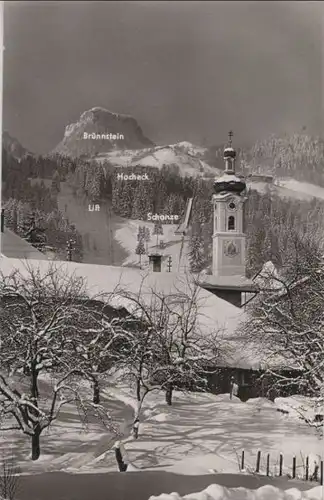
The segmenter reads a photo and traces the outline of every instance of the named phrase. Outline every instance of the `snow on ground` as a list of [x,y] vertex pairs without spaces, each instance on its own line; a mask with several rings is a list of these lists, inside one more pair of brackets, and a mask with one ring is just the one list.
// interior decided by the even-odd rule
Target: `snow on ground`
[[202,492],[189,494],[182,497],[176,493],[164,494],[157,496],[151,496],[149,500],[222,500],[323,500],[324,496],[324,491],[323,487],[316,487],[306,492],[301,492],[295,488],[284,491],[269,485],[261,487],[256,490],[249,490],[245,488],[227,488],[214,484],[212,484]]
[[274,192],[281,197],[290,198],[301,200],[310,200],[313,198],[324,199],[324,188],[316,185],[304,182],[299,181],[289,178],[275,178],[273,184],[256,180],[252,180],[247,179],[247,187],[256,190],[261,193],[265,193],[269,190]]
[[284,178],[276,180],[276,185],[309,198],[316,197],[314,198],[324,199],[324,188],[310,183],[302,182],[289,178]]
[[207,150],[194,145],[185,141],[179,143],[171,145],[159,146],[137,150],[132,150],[114,151],[98,155],[93,159],[101,163],[106,160],[117,167],[122,167],[126,168],[138,166],[161,168],[165,165],[171,166],[175,165],[179,166],[181,176],[200,176],[207,173],[210,177],[218,175],[219,171],[212,167],[202,160]]
[[[30,439],[18,432],[9,431],[0,433],[0,455],[6,457],[14,457],[23,473],[32,473],[65,470],[79,470],[85,465],[92,463],[94,469],[96,463],[103,461],[108,470],[116,470],[116,464],[114,456],[110,451],[116,439],[115,435],[107,429],[90,410],[87,414],[87,424],[83,421],[76,407],[71,404],[67,404],[62,407],[58,420],[48,429],[44,431],[41,437],[41,457],[33,463],[30,458]],[[129,436],[133,417],[133,409],[116,399],[102,394],[102,404],[109,411],[115,422],[119,424],[119,429],[125,437]],[[42,376],[41,381],[41,395],[49,395],[50,378]],[[84,385],[83,390],[83,397],[89,391]]]
[[[245,472],[255,471],[257,450],[262,450],[261,473],[265,473],[266,454],[270,452],[270,474],[278,474],[279,454],[284,453],[284,472],[288,474],[292,472],[292,457],[296,455],[297,473],[301,478],[304,472],[303,464],[307,455],[321,456],[323,447],[314,430],[301,420],[287,418],[287,416],[278,412],[275,404],[261,397],[246,404],[235,398],[231,401],[228,394],[215,396],[217,395],[198,393],[182,394],[176,391],[173,404],[170,408],[165,405],[162,395],[157,393],[150,394],[144,405],[144,420],[140,427],[140,436],[138,441],[128,441],[126,448],[130,462],[141,468],[162,468],[171,472],[186,474],[203,474],[217,472],[237,473],[240,469],[241,450],[245,449]],[[116,398],[129,396],[126,389],[120,389],[113,394]]]
[[[150,229],[151,236],[151,240],[148,245],[148,254],[159,252],[164,256],[164,260],[162,264],[164,273],[167,269],[167,260],[170,255],[172,259],[172,271],[183,271],[188,258],[189,249],[187,240],[184,242],[181,262],[179,267],[179,260],[182,243],[181,235],[174,234],[179,225],[167,224],[163,224],[163,235],[159,236],[157,247],[157,238],[153,234],[154,224],[153,222],[137,220],[128,220],[115,231],[115,238],[118,242],[129,255],[123,262],[123,266],[139,266],[139,256],[135,254],[135,249],[138,243],[137,236],[139,227],[144,225]],[[148,268],[149,264],[147,255],[143,255],[141,260],[143,269]],[[162,239],[167,246],[162,251],[159,247],[159,244]]]
[[[241,449],[245,449],[245,474],[254,473],[257,451],[262,450],[261,474],[265,474],[266,453],[270,453],[270,475],[278,475],[279,453],[284,453],[284,474],[291,474],[292,458],[295,454],[297,461],[297,476],[302,477],[304,472],[303,463],[307,455],[318,457],[322,455],[323,447],[314,430],[303,421],[277,411],[277,405],[263,398],[259,398],[243,403],[237,398],[230,399],[228,394],[218,395],[199,393],[184,394],[175,391],[172,407],[166,405],[163,394],[156,392],[150,393],[144,401],[138,440],[134,440],[130,435],[134,411],[138,404],[127,386],[117,385],[113,378],[102,392],[104,404],[119,424],[124,436],[123,441],[129,466],[128,473],[140,470],[161,470],[186,475],[202,475],[220,473],[240,473]],[[117,470],[113,447],[116,437],[107,431],[95,418],[90,416],[87,429],[82,425],[77,410],[68,404],[63,409],[57,422],[41,438],[41,458],[34,463],[29,459],[30,445],[29,439],[18,433],[8,432],[0,434],[0,452],[15,456],[24,474],[50,471],[62,471],[76,473],[99,473]]]
[[284,412],[288,412],[289,416],[299,419],[304,418],[310,422],[314,421],[316,416],[324,416],[324,411],[323,404],[318,403],[317,398],[311,398],[303,396],[296,395],[291,397],[281,398],[276,398],[275,403],[276,407]]

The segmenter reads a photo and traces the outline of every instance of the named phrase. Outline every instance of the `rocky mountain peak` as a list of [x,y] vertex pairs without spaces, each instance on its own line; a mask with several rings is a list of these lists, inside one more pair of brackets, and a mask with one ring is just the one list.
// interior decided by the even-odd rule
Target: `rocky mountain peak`
[[140,149],[154,146],[154,143],[144,135],[141,128],[135,118],[131,116],[112,112],[102,107],[94,107],[82,113],[76,122],[66,126],[64,136],[62,140],[54,150],[53,152],[75,157],[86,156],[90,157],[100,153],[103,153],[115,150],[136,149]]

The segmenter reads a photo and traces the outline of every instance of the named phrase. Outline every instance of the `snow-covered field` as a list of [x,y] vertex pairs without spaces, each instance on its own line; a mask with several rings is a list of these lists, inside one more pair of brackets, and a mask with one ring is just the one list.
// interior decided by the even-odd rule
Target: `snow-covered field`
[[[243,403],[237,397],[230,401],[229,394],[218,395],[199,393],[183,394],[175,390],[172,407],[167,406],[162,393],[152,392],[145,398],[141,419],[139,439],[135,441],[130,435],[134,410],[137,405],[130,389],[112,379],[102,391],[102,401],[120,427],[126,452],[124,459],[130,465],[127,472],[146,471],[164,471],[180,475],[201,476],[211,475],[211,484],[218,474],[243,474],[247,477],[254,474],[257,450],[262,450],[261,474],[265,474],[265,454],[270,453],[270,475],[278,475],[278,461],[280,452],[284,453],[284,475],[291,474],[292,456],[297,457],[297,477],[303,478],[305,456],[310,455],[310,473],[323,455],[323,446],[313,429],[298,417],[298,404],[305,407],[309,402],[305,397],[279,398],[274,402],[259,398]],[[19,433],[5,432],[0,434],[0,455],[14,456],[22,470],[22,475],[58,471],[76,474],[96,474],[117,471],[113,447],[116,437],[106,429],[90,414],[88,426],[84,428],[77,411],[72,405],[64,407],[57,423],[41,437],[41,458],[34,463],[29,459],[30,441]],[[317,487],[306,493],[293,490],[283,492],[271,486],[263,486],[256,490],[229,488],[212,484],[203,492],[182,497],[176,494],[162,495],[151,500],[262,500],[283,500],[322,499],[323,488]],[[240,471],[241,452],[245,449],[245,469]],[[293,409],[289,414],[278,413],[278,409]],[[50,381],[45,377],[42,383],[44,388]],[[301,483],[301,490],[305,489],[305,483]]]
[[212,484],[202,492],[181,496],[176,493],[168,494],[164,494],[157,496],[151,496],[149,500],[231,500],[323,500],[324,496],[324,492],[323,487],[316,487],[306,492],[301,492],[295,488],[284,491],[269,485],[270,486],[264,486],[255,490],[249,490],[245,488],[226,488],[220,485]]
[[[276,404],[261,398],[245,403],[236,398],[231,401],[228,394],[218,395],[197,393],[187,394],[175,393],[173,407],[166,406],[161,395],[152,393],[148,398],[144,412],[145,421],[141,426],[139,441],[129,441],[126,447],[130,462],[141,468],[160,467],[171,472],[187,474],[205,474],[209,472],[227,472],[236,473],[240,471],[239,463],[242,449],[245,450],[245,468],[247,473],[255,470],[256,456],[258,450],[262,450],[261,472],[265,472],[266,453],[270,453],[270,474],[278,474],[279,453],[284,453],[284,473],[292,473],[292,457],[296,455],[297,475],[303,476],[304,471],[303,464],[307,455],[318,459],[324,451],[323,446],[313,429],[299,419],[278,412]],[[114,397],[127,397],[126,393],[119,390]]]
[[[131,470],[164,470],[180,474],[195,475],[214,473],[240,473],[241,450],[245,449],[245,474],[255,471],[257,449],[262,451],[261,473],[265,473],[265,463],[266,453],[270,453],[270,474],[278,474],[279,452],[284,453],[284,473],[291,474],[292,456],[297,457],[297,475],[303,476],[303,463],[307,454],[314,458],[310,465],[323,454],[323,445],[312,428],[296,417],[278,412],[276,404],[261,398],[244,403],[235,397],[231,402],[228,394],[216,395],[199,393],[183,394],[175,391],[173,406],[167,407],[162,394],[150,393],[145,400],[139,439],[136,441],[129,437],[133,413],[136,403],[126,387],[111,386],[104,391],[104,403],[120,426],[125,438],[124,442]],[[94,473],[116,471],[116,464],[112,448],[115,438],[104,429],[102,425],[93,418],[85,430],[75,408],[67,405],[62,412],[59,420],[41,439],[42,454],[39,460],[33,464],[29,458],[30,446],[28,439],[18,433],[6,432],[0,435],[0,453],[16,456],[24,473],[62,470],[77,473]]]

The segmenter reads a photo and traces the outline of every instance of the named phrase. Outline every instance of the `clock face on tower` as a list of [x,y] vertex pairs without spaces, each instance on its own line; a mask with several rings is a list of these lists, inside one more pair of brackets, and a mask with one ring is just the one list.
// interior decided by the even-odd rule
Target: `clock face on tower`
[[229,201],[228,205],[228,209],[231,211],[236,211],[237,207],[236,206],[236,202],[235,204],[234,200],[230,200],[232,201]]
[[224,254],[229,257],[234,257],[239,254],[239,249],[235,242],[231,241],[224,241]]

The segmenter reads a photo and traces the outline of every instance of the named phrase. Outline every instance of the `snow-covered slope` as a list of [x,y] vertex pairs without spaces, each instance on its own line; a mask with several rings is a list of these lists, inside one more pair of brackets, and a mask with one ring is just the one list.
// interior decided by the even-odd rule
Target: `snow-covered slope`
[[316,198],[324,200],[324,188],[316,185],[295,180],[291,178],[278,178],[274,177],[272,182],[263,182],[261,177],[259,181],[256,174],[251,181],[248,177],[246,183],[248,188],[256,190],[261,193],[267,192],[268,190],[283,198],[288,198],[300,200],[311,200],[312,198]]
[[290,197],[295,197],[301,199],[307,199],[316,198],[324,200],[324,188],[310,183],[302,182],[289,178],[280,178],[275,181],[275,184],[280,192],[284,193],[286,191]]
[[180,175],[187,176],[208,176],[213,177],[220,174],[220,171],[209,165],[203,160],[207,149],[196,146],[188,142],[180,142],[172,145],[159,146],[136,150],[112,151],[108,153],[98,155],[94,159],[99,162],[109,161],[110,164],[116,167],[121,167],[125,168],[138,166],[147,167],[153,167],[161,169],[164,166],[174,166],[179,168]]
[[[137,243],[138,226],[144,225],[149,229],[152,236],[151,240],[148,244],[148,254],[158,252],[163,256],[162,267],[163,272],[167,271],[168,258],[171,257],[172,269],[173,272],[182,272],[189,269],[189,265],[188,256],[189,252],[188,239],[182,240],[181,235],[175,235],[177,225],[167,224],[163,225],[163,234],[159,238],[158,242],[164,241],[166,246],[163,250],[158,247],[156,238],[153,234],[154,222],[135,220],[125,220],[125,224],[120,224],[115,233],[115,237],[118,242],[128,254],[128,256],[123,263],[124,266],[139,266],[139,257],[134,253]],[[143,255],[141,264],[143,269],[148,269],[149,265],[148,255]]]

